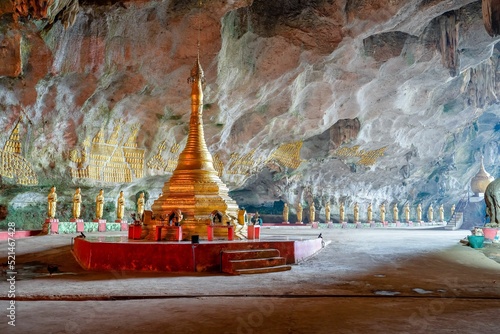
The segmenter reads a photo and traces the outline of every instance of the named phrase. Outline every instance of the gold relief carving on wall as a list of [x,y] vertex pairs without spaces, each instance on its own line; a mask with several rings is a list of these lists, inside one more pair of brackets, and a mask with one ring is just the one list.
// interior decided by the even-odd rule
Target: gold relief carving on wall
[[20,117],[4,146],[2,151],[0,151],[0,175],[4,177],[16,179],[17,184],[26,185],[34,185],[38,184],[38,179],[30,162],[29,162],[21,155],[22,151],[22,146],[20,140],[20,122],[22,121],[22,117]]
[[[116,122],[112,132],[108,139],[104,141],[104,130],[101,128],[90,142],[88,138],[84,141],[82,151],[74,150],[70,151],[70,161],[76,164],[76,168],[70,168],[72,178],[86,178],[111,183],[128,183],[132,182],[134,178],[142,178],[144,174],[144,160],[145,150],[137,147],[137,135],[140,127],[137,125],[132,126],[131,133],[128,137],[124,136],[120,141],[120,133],[123,123]],[[91,152],[87,156],[87,149]]]
[[218,176],[221,177],[222,177],[224,168],[224,165],[218,154],[217,153],[213,155],[213,163],[214,167],[218,173]]
[[333,155],[340,158],[351,158],[356,157],[361,159],[356,163],[363,165],[369,166],[375,164],[378,159],[383,156],[387,148],[387,145],[379,149],[369,151],[359,150],[360,146],[357,145],[352,147],[342,147],[334,151]]
[[254,169],[258,166],[262,164],[262,159],[255,159],[254,155],[255,153],[255,149],[244,155],[240,155],[239,153],[232,153],[229,164],[228,171],[229,174],[250,175]]
[[268,160],[275,160],[279,164],[285,167],[296,169],[299,167],[303,160],[300,159],[300,152],[302,145],[302,141],[298,141],[298,142],[283,144],[278,147],[271,155]]
[[162,157],[162,153],[166,150],[166,139],[158,145],[157,149],[157,153],[152,157],[151,157],[147,163],[147,168],[151,169],[168,172],[173,172],[177,166],[178,160],[178,153],[180,146],[177,142],[170,147],[170,152],[175,154],[175,156],[166,160]]

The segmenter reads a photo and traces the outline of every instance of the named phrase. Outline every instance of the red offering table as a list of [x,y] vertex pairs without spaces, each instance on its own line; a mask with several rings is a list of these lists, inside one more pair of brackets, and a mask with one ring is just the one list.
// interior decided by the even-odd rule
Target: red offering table
[[128,238],[131,239],[140,239],[142,231],[142,225],[137,225],[131,224],[129,225],[128,234]]
[[260,239],[260,226],[258,225],[249,225],[248,228],[248,239],[251,240]]
[[226,228],[228,231],[228,240],[230,241],[234,240],[234,227],[231,225],[228,226],[224,225],[207,225],[207,231],[208,241],[213,241],[213,232],[214,228]]

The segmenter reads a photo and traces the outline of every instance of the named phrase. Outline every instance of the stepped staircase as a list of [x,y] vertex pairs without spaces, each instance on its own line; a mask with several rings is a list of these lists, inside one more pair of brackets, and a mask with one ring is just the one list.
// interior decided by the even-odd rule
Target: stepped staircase
[[464,211],[468,203],[468,200],[464,197],[459,202],[455,209],[454,213],[445,227],[445,230],[456,230],[460,228],[463,223],[463,219]]
[[246,274],[254,274],[275,272],[291,270],[291,266],[286,264],[286,258],[280,256],[279,250],[275,249],[252,249],[248,250],[225,250],[221,252],[221,268],[222,272],[235,275]]

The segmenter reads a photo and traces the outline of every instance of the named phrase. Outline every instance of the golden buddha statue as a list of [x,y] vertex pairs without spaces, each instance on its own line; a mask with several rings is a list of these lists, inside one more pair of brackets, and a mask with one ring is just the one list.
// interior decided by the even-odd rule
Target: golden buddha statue
[[299,202],[297,206],[297,213],[296,211],[297,219],[297,223],[301,223],[302,222],[303,214],[303,208],[301,203]]
[[428,214],[427,219],[428,217],[428,222],[432,222],[433,220],[433,208],[431,203],[428,209]]
[[344,203],[342,202],[340,202],[339,207],[339,217],[340,223],[344,222],[345,218],[345,212]]
[[309,222],[311,223],[315,222],[315,207],[313,203],[310,205],[309,216]]
[[407,224],[410,220],[410,208],[409,203],[406,203],[404,207],[405,222],[406,220]]
[[96,212],[95,210],[96,215],[96,219],[102,219],[103,215],[104,201],[104,193],[103,189],[100,189],[99,193],[96,197]]
[[381,222],[385,222],[385,218],[386,212],[385,203],[382,203],[380,206],[380,218]]
[[137,201],[137,212],[139,216],[139,217],[142,221],[142,219],[144,213],[145,207],[145,203],[144,192],[141,192]]
[[439,208],[439,220],[440,222],[444,222],[444,207],[442,203]]
[[369,222],[373,221],[373,212],[372,203],[369,203],[367,210],[367,221]]
[[325,208],[325,222],[328,223],[330,222],[331,214],[330,202],[327,202]]
[[247,214],[246,210],[242,207],[238,212],[238,223],[241,225],[246,225],[247,223]]
[[357,202],[354,203],[353,214],[354,218],[354,222],[359,222],[359,206]]
[[393,218],[394,222],[400,221],[399,220],[399,211],[397,205],[397,203],[395,203],[393,207]]
[[47,215],[49,219],[54,219],[56,214],[56,208],[57,200],[56,187],[54,186],[52,186],[49,193],[47,198],[48,204],[48,210]]
[[79,188],[77,188],[73,196],[73,201],[72,214],[74,219],[79,219],[81,214],[81,189]]
[[420,203],[417,206],[417,220],[418,222],[422,221],[422,207]]
[[125,200],[123,191],[120,191],[119,196],[117,200],[116,209],[116,216],[117,220],[123,220],[125,208]]
[[284,203],[283,214],[283,222],[288,222],[289,216],[289,208],[287,203]]

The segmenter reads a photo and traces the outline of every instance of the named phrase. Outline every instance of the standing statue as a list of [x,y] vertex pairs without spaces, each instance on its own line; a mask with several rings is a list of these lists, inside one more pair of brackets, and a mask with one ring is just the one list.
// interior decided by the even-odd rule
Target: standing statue
[[287,203],[284,203],[283,214],[283,222],[288,223],[289,217],[289,208]]
[[238,223],[241,225],[245,225],[247,222],[247,213],[244,207],[240,207],[242,208],[238,211]]
[[315,208],[314,204],[312,204],[310,205],[309,216],[309,222],[311,223],[315,222]]
[[354,219],[354,223],[359,222],[359,206],[357,202],[355,202],[354,205],[353,213]]
[[406,203],[404,207],[405,222],[406,220],[407,224],[410,220],[410,208],[409,203]]
[[451,207],[451,213],[450,218],[453,217],[455,210],[455,205],[454,203]]
[[420,222],[422,221],[422,208],[420,202],[417,206],[417,221]]
[[48,210],[47,214],[48,218],[52,219],[55,218],[56,210],[57,197],[56,190],[55,186],[52,186],[49,193],[47,198],[48,204]]
[[397,205],[397,203],[395,203],[393,207],[393,218],[394,222],[400,221],[399,220],[399,211]]
[[484,195],[486,206],[486,213],[490,218],[490,224],[499,224],[500,222],[500,177],[491,182],[486,188]]
[[380,218],[381,222],[385,222],[385,216],[386,212],[385,203],[382,203],[380,206]]
[[297,223],[301,223],[302,221],[303,208],[301,204],[302,203],[298,203],[296,211],[297,219]]
[[125,200],[123,191],[120,191],[119,196],[117,200],[116,208],[117,208],[116,214],[117,220],[123,220],[125,208]]
[[442,203],[439,208],[439,220],[440,222],[444,222],[444,208]]
[[433,210],[432,203],[429,207],[428,212],[427,219],[428,217],[428,222],[432,222],[433,220]]
[[330,206],[330,202],[327,202],[325,208],[325,222],[328,223],[330,222],[331,211]]
[[372,203],[369,203],[367,210],[367,218],[368,222],[374,221],[373,220],[373,214]]
[[100,189],[99,193],[96,197],[96,219],[101,219],[103,215],[104,200],[103,189]]
[[144,192],[141,192],[139,197],[137,201],[137,212],[139,216],[139,217],[142,221],[142,215],[143,217],[145,207],[145,203]]
[[72,214],[74,219],[79,219],[81,214],[81,189],[79,188],[77,188],[73,196],[73,201]]
[[343,202],[340,202],[339,207],[339,215],[340,223],[344,222],[345,215],[344,204]]

